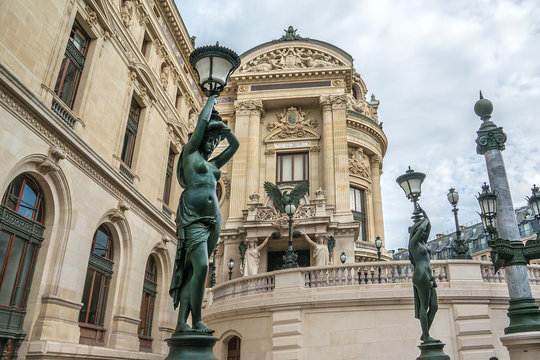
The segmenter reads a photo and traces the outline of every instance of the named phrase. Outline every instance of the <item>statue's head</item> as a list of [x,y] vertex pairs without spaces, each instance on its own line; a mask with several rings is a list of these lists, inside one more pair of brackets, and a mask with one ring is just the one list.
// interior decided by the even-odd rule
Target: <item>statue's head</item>
[[249,240],[248,243],[248,248],[251,249],[256,248],[258,243],[257,244],[257,240],[256,240],[252,239],[254,240]]
[[209,156],[215,149],[221,141],[223,139],[226,126],[223,122],[212,117],[207,124],[204,135],[203,140],[200,145],[200,152]]

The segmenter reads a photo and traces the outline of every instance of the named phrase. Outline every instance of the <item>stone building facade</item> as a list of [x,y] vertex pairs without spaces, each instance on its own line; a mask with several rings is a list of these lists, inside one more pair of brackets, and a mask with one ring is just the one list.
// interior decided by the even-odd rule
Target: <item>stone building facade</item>
[[[301,201],[294,218],[293,229],[303,231],[314,241],[322,237],[325,244],[331,235],[335,240],[335,247],[330,257],[334,263],[339,262],[340,254],[345,253],[348,262],[376,260],[377,254],[374,242],[376,236],[384,237],[380,176],[382,172],[382,162],[388,143],[377,114],[379,102],[372,93],[368,99],[368,90],[360,75],[355,70],[352,57],[345,51],[325,42],[300,36],[293,27],[289,27],[281,38],[259,45],[241,55],[242,65],[233,75],[229,86],[219,100],[218,111],[234,130],[242,145],[233,159],[231,168],[224,178],[227,195],[223,207],[224,227],[217,255],[218,281],[227,279],[227,261],[232,258],[236,264],[242,264],[239,245],[255,241],[260,244],[271,232],[280,231],[281,239],[273,239],[261,250],[260,273],[280,269],[282,255],[287,247],[288,224],[286,216],[275,210],[263,187],[265,181],[278,184],[282,191],[290,190],[299,182],[309,180],[311,188]],[[293,240],[293,247],[298,251],[300,266],[313,265],[312,251],[303,237]],[[242,275],[241,265],[233,268],[233,278]],[[390,258],[383,248],[383,258]]]
[[188,60],[193,46],[173,0],[8,0],[0,2],[0,20],[3,30],[0,35],[0,145],[2,203],[0,207],[0,242],[2,267],[0,315],[0,352],[12,358],[45,359],[75,358],[94,359],[115,358],[162,359],[168,350],[164,340],[173,332],[176,317],[168,291],[176,246],[174,219],[180,188],[173,175],[176,160],[195,116],[203,104]]

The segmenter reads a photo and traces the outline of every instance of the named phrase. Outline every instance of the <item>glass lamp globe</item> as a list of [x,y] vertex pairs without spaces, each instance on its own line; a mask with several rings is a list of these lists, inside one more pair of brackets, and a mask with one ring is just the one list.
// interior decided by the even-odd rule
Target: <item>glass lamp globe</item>
[[240,58],[233,50],[223,47],[216,43],[216,45],[203,46],[196,49],[190,55],[189,61],[199,76],[199,85],[206,96],[218,95],[223,91],[230,76],[240,65]]

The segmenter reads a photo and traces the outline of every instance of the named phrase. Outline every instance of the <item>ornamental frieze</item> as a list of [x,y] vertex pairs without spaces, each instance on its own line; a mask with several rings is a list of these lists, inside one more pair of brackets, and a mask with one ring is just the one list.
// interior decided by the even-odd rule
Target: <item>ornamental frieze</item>
[[321,51],[302,47],[296,47],[291,46],[284,48],[276,49],[260,55],[249,61],[241,67],[239,72],[266,72],[282,70],[301,69],[307,69],[346,66],[343,62],[332,56]]
[[261,113],[262,116],[264,113],[264,107],[262,101],[263,100],[245,100],[243,101],[235,101],[234,106],[236,112],[248,112],[246,113],[257,111]]
[[275,139],[275,140],[291,138],[311,138],[315,137],[319,139],[320,135],[315,130],[318,124],[316,120],[308,117],[308,112],[305,112],[300,108],[291,107],[283,110],[283,112],[276,114],[277,121],[267,124],[267,130],[269,131],[268,140]]

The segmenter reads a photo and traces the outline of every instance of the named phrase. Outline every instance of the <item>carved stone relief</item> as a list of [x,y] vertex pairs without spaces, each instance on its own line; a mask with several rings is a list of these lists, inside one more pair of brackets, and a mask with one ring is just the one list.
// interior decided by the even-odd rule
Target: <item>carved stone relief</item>
[[48,157],[43,160],[37,167],[38,171],[44,175],[52,171],[57,171],[60,169],[58,165],[59,160],[65,159],[65,154],[61,149],[56,146],[50,146],[48,153]]
[[274,50],[260,55],[249,61],[240,68],[240,72],[264,72],[280,70],[297,69],[317,68],[345,66],[340,60],[326,53],[320,51],[307,48],[290,46],[288,47]]
[[123,2],[120,10],[122,21],[125,27],[128,28],[132,25],[133,22],[132,17],[133,19],[134,7],[133,2],[130,0],[124,0]]
[[288,138],[302,138],[315,135],[318,135],[315,130],[318,124],[316,120],[308,117],[308,112],[304,112],[301,108],[290,107],[277,114],[277,121],[267,124],[267,130],[274,133],[271,138],[283,139]]
[[348,161],[349,165],[349,169],[350,173],[371,182],[371,176],[370,171],[369,160],[366,155],[364,157],[363,151],[361,147],[355,148],[349,147],[348,151],[349,155]]

